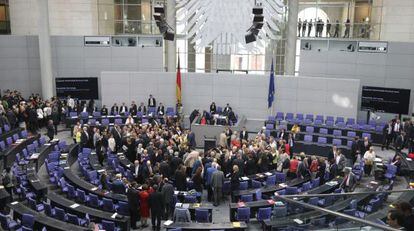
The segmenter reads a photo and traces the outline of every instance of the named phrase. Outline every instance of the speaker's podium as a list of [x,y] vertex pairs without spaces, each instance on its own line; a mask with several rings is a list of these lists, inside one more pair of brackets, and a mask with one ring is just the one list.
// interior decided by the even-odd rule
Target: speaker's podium
[[216,147],[216,137],[208,137],[204,136],[204,152],[206,153],[207,151]]

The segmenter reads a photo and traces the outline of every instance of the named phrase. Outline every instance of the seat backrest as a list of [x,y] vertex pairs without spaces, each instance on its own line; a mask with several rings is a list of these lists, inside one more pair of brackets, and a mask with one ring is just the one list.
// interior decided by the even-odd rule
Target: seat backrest
[[312,142],[313,138],[312,135],[305,135],[304,137],[304,141],[307,142]]
[[207,209],[203,209],[197,208],[199,209],[195,209],[195,217],[197,222],[210,222],[209,219],[209,211]]
[[8,222],[7,218],[4,214],[0,213],[0,223],[3,229],[8,229]]
[[333,139],[332,142],[333,145],[340,146],[342,143],[343,142],[339,139]]
[[80,225],[80,222],[77,216],[69,213],[67,215],[68,222],[76,225]]
[[286,182],[286,175],[287,174],[283,173],[276,172],[275,177],[276,175],[276,182],[278,183],[282,183]]
[[333,133],[334,136],[342,136],[342,131],[340,130],[334,130]]
[[262,199],[262,193],[261,189],[257,189],[255,192],[256,200],[257,201]]
[[314,131],[314,127],[308,126],[307,126],[305,131],[308,133],[313,133]]
[[328,129],[324,128],[320,128],[319,131],[319,133],[324,134],[328,134]]
[[175,208],[175,212],[173,213],[175,213],[174,222],[190,222],[190,220],[188,220],[187,214],[189,213],[188,209],[184,208]]
[[55,208],[55,215],[57,219],[64,221],[65,219],[65,213],[63,209],[56,207]]
[[327,142],[327,138],[325,137],[318,137],[318,143],[326,144]]
[[276,181],[276,175],[271,175],[273,176],[268,176],[266,180],[266,184],[267,186],[274,185],[275,185]]
[[47,203],[43,203],[45,209],[45,213],[46,215],[51,217],[52,215],[52,209],[51,205]]
[[241,201],[245,202],[249,202],[253,201],[253,195],[252,194],[249,194],[245,195],[241,195]]
[[111,221],[102,220],[102,228],[107,231],[114,231],[115,229],[115,223]]
[[242,208],[238,208],[237,211],[237,215],[238,219],[249,219],[250,217],[250,207],[240,207]]
[[34,224],[34,216],[30,214],[23,214],[22,219],[21,225],[22,223],[22,225],[27,227],[32,228]]

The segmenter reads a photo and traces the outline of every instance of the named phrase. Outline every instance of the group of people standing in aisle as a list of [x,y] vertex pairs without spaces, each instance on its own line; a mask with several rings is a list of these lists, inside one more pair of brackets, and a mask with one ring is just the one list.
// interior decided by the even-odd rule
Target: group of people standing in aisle
[[[322,19],[314,20],[310,19],[309,22],[306,18],[303,22],[301,18],[300,19],[299,17],[297,29],[298,27],[298,37],[312,37],[311,32],[312,34],[312,28],[315,27],[315,32],[314,37],[323,37],[323,31],[325,27],[325,23]],[[326,28],[325,37],[331,37],[336,38],[340,37],[342,33],[341,30],[341,24],[338,19],[336,21],[333,26],[332,24],[329,19],[327,19],[326,24]],[[349,38],[350,36],[350,28],[351,24],[350,19],[347,19],[345,23],[344,22],[345,28],[343,38]]]

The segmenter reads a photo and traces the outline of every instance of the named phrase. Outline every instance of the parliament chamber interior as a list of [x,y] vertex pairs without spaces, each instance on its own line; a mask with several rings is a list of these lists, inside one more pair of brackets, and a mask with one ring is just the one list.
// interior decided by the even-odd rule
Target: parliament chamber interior
[[179,231],[260,230],[270,231],[333,230],[414,230],[414,84],[414,28],[411,20],[414,15],[414,0],[87,0],[0,0],[0,230],[46,231],[104,230],[108,231],[159,230]]

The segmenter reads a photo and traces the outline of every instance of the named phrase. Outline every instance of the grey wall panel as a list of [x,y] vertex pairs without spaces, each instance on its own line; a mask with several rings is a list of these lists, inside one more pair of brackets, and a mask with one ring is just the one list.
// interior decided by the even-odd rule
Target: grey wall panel
[[28,56],[28,52],[26,47],[0,47],[0,58],[24,58]]
[[[339,52],[332,49],[326,49],[320,52],[315,51],[301,50],[300,59],[300,66],[299,71],[300,75],[313,76],[318,78],[321,77],[344,79],[357,79],[361,81],[361,86],[376,86],[381,87],[410,88],[414,95],[414,44],[403,42],[388,42],[388,48],[387,53],[375,53],[353,52],[355,63],[352,63],[349,58],[351,54],[348,52]],[[358,119],[365,119],[365,113],[359,111]],[[360,105],[359,100],[361,93],[360,91],[356,93],[358,100],[357,108]],[[329,59],[320,59],[321,53]],[[414,96],[409,104],[413,108]],[[340,91],[341,87],[337,85],[334,90]],[[386,115],[382,118],[388,118]]]

